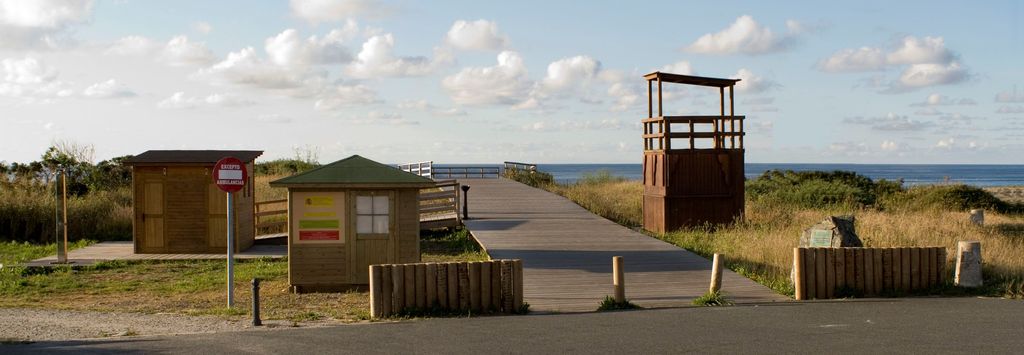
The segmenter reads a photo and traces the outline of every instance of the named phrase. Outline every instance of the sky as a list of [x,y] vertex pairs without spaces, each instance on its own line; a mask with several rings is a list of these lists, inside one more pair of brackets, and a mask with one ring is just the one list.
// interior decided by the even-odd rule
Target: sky
[[[381,162],[496,163],[507,160],[540,163],[640,163],[642,155],[641,120],[648,115],[644,74],[656,71],[736,79],[736,114],[746,116],[746,161],[776,163],[1019,164],[1024,153],[1024,53],[1020,2],[868,1],[847,2],[757,1],[532,1],[496,2],[474,1],[295,0],[287,1],[134,1],[0,0],[0,161],[34,161],[55,141],[93,145],[96,161],[156,149],[252,149],[265,151],[262,160],[312,154],[327,163],[356,153]],[[717,89],[666,85],[665,115],[717,114]]]

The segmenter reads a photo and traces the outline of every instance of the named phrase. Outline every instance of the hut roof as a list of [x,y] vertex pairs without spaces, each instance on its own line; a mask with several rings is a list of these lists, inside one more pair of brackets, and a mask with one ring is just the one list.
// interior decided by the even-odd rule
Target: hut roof
[[196,163],[203,163],[214,164],[222,158],[230,156],[237,158],[245,163],[251,162],[261,155],[264,151],[232,150],[150,150],[141,154],[131,157],[124,162],[131,165],[144,164],[155,164],[166,163],[173,164]]
[[661,81],[665,82],[703,86],[720,87],[728,87],[733,86],[741,79],[729,79],[705,77],[659,72],[655,72],[644,75],[644,78],[649,81],[661,79]]
[[414,174],[400,170],[395,167],[379,163],[358,155],[354,155],[349,157],[305,172],[273,181],[269,184],[274,187],[411,187],[427,187],[435,185],[433,180]]

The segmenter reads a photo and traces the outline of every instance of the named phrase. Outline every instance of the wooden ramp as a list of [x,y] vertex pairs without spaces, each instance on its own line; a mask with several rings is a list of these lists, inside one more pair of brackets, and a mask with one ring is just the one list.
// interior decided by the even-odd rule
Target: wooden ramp
[[[471,186],[468,196],[469,218],[463,223],[494,259],[518,258],[524,260],[524,298],[531,306],[531,310],[569,312],[594,311],[606,295],[612,295],[612,256],[624,256],[626,293],[630,301],[645,307],[685,306],[707,291],[710,280],[710,261],[688,251],[629,229],[592,213],[563,197],[502,178],[498,179],[460,179],[461,183]],[[757,303],[789,300],[767,288],[726,269],[723,278],[723,289],[729,298],[738,303]]]

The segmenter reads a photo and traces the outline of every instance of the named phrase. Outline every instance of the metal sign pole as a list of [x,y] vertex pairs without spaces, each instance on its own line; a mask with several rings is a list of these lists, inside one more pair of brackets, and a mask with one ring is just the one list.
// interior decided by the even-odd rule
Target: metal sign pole
[[233,212],[232,193],[228,192],[227,195],[227,218],[226,216],[227,224],[227,304],[228,308],[233,308],[233,251],[234,247],[233,234],[233,223],[232,218]]

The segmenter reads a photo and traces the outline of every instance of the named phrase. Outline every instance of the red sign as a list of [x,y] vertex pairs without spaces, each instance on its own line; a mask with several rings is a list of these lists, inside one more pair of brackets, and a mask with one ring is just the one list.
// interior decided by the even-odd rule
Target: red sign
[[314,231],[299,231],[299,240],[340,240],[340,232],[336,230],[318,230]]
[[244,163],[238,159],[233,157],[226,157],[221,159],[215,164],[213,172],[213,180],[220,190],[230,193],[239,191],[243,188],[248,178],[247,171]]

